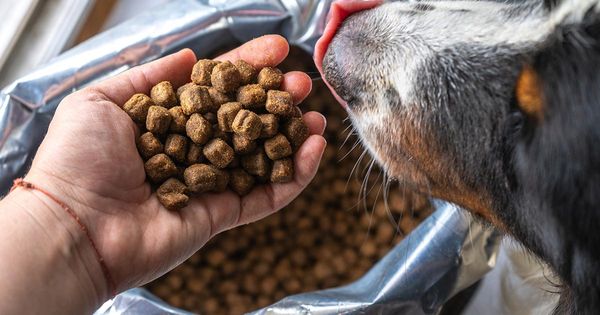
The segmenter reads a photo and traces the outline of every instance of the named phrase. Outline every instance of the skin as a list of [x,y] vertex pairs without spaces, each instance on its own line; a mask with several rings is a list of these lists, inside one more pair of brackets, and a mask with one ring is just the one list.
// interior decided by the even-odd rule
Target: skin
[[[314,176],[326,144],[322,135],[325,125],[324,116],[314,112],[305,113],[304,118],[312,134],[295,155],[295,176],[293,182],[258,187],[242,198],[231,192],[204,195],[192,199],[189,206],[175,213],[161,206],[145,180],[143,162],[136,150],[135,139],[140,131],[120,107],[133,93],[148,93],[153,85],[164,80],[172,81],[175,87],[187,83],[196,58],[190,49],[185,50],[133,69],[67,96],[59,106],[25,180],[43,188],[71,207],[87,227],[116,284],[118,292],[149,282],[164,274],[199,250],[207,241],[220,232],[261,219],[285,206],[301,192]],[[0,201],[0,254],[0,314],[20,313],[71,314],[90,313],[110,297],[109,287],[89,242],[74,220],[52,200],[38,191],[18,188]],[[254,40],[217,58],[221,60],[244,60],[256,67],[276,66],[287,56],[289,49],[287,42],[281,36],[269,35]],[[283,89],[291,93],[297,104],[311,91],[311,79],[299,71],[285,74]]]

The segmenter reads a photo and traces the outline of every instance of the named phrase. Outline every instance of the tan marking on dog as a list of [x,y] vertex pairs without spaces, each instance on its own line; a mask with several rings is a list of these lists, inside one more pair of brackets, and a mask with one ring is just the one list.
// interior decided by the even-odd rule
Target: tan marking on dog
[[517,102],[520,109],[527,115],[539,121],[542,117],[543,104],[542,99],[542,93],[539,79],[536,72],[530,66],[526,65],[521,72],[517,80],[515,91]]

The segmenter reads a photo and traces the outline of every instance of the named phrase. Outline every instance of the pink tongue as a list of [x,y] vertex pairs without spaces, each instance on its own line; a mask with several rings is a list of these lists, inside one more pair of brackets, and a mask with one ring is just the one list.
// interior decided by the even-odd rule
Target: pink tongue
[[344,20],[354,13],[373,8],[384,2],[382,0],[337,0],[332,5],[329,14],[329,18],[322,37],[317,42],[315,47],[314,58],[315,63],[324,81],[335,97],[342,105],[347,106],[346,102],[341,98],[337,94],[325,79],[323,75],[322,63],[323,63],[324,56],[336,32]]

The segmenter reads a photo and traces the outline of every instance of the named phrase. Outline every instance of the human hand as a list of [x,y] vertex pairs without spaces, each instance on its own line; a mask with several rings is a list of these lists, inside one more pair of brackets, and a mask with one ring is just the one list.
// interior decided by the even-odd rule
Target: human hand
[[[176,87],[188,82],[195,57],[191,50],[183,50],[177,53],[138,67],[67,96],[59,106],[25,180],[44,188],[73,208],[91,232],[91,236],[98,248],[119,291],[146,283],[160,276],[186,259],[219,232],[260,219],[280,209],[296,197],[314,176],[326,143],[322,135],[325,125],[323,116],[314,112],[305,113],[304,119],[312,134],[295,155],[295,179],[290,183],[259,186],[246,196],[240,197],[233,192],[207,193],[191,199],[189,205],[179,211],[169,211],[161,206],[145,179],[144,164],[137,151],[135,143],[139,131],[129,117],[120,107],[135,93],[148,93],[151,87],[160,81],[169,80]],[[287,42],[280,36],[271,35],[256,39],[218,58],[222,60],[243,59],[256,67],[275,66],[285,58],[289,50]],[[299,72],[286,73],[282,88],[291,93],[296,102],[303,100],[311,90],[311,80],[306,74]],[[69,220],[64,213],[55,213],[58,217]],[[100,275],[89,275],[93,279],[105,279]],[[100,301],[108,294],[102,291]],[[101,270],[95,266],[87,270]]]

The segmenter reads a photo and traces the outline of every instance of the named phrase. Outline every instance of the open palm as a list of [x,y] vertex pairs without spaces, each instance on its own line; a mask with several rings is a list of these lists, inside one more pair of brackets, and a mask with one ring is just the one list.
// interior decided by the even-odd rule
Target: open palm
[[[59,196],[77,212],[87,226],[116,283],[119,290],[143,284],[160,276],[187,258],[201,247],[213,236],[222,231],[263,218],[284,206],[297,196],[315,175],[325,144],[322,134],[326,122],[321,115],[313,112],[305,114],[304,118],[312,134],[297,152],[295,158],[295,178],[291,183],[260,186],[242,198],[229,191],[217,194],[209,193],[191,199],[190,204],[180,211],[169,211],[162,207],[146,182],[143,164],[134,143],[140,131],[120,107],[133,93],[147,93],[154,84],[169,79],[176,87],[187,82],[196,59],[192,51],[184,50],[177,53],[136,68],[72,94],[61,102],[52,121],[47,135],[39,149],[27,178]],[[222,60],[243,59],[256,67],[275,66],[285,58],[289,50],[287,42],[282,37],[271,35],[256,39],[218,58]],[[296,103],[302,100],[310,93],[311,81],[305,73],[292,72],[285,75],[283,88],[292,94]]]

